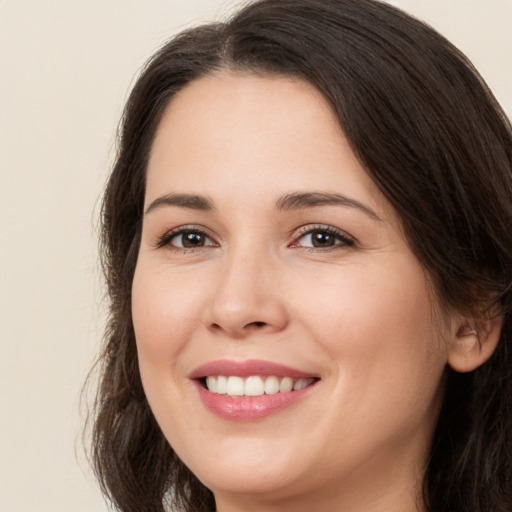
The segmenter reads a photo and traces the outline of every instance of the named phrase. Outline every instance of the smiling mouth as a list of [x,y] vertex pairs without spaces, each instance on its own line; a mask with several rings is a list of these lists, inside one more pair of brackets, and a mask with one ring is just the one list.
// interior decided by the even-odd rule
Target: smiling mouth
[[315,378],[304,378],[280,377],[272,375],[268,376],[261,376],[255,375],[246,377],[218,375],[219,376],[210,376],[200,379],[203,387],[211,393],[221,395],[226,395],[230,397],[256,397],[266,395],[274,395],[280,393],[286,393],[303,390],[314,384],[319,379]]
[[262,420],[301,402],[312,393],[321,379],[320,375],[274,362],[262,360],[255,360],[235,361],[227,359],[222,359],[206,363],[193,370],[188,376],[195,384],[200,399],[205,407],[214,415],[223,420],[238,422],[249,422]]

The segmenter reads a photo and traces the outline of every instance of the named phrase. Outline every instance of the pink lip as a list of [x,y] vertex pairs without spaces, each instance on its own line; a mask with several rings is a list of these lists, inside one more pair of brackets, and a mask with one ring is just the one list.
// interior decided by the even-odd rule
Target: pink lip
[[267,361],[253,360],[240,362],[225,360],[221,360],[205,364],[194,370],[188,377],[195,380],[194,384],[201,400],[208,410],[215,415],[225,420],[245,422],[259,420],[281,411],[305,397],[316,387],[316,383],[302,390],[254,397],[233,397],[213,393],[204,388],[201,379],[207,376],[216,376],[220,375],[246,377],[254,375],[265,376],[274,375],[279,377],[304,378],[318,377],[317,375]]
[[197,379],[209,376],[216,376],[220,375],[246,377],[255,375],[266,376],[274,375],[278,377],[290,377],[294,379],[303,378],[315,378],[319,376],[317,375],[299,370],[273,362],[261,360],[234,361],[230,360],[219,360],[204,364],[192,371],[188,378]]

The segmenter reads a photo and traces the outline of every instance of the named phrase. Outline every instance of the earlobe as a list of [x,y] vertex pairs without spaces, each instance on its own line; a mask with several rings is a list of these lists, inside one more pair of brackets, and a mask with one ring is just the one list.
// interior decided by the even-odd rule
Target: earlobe
[[472,371],[480,366],[491,357],[497,345],[500,338],[503,321],[503,316],[496,315],[491,317],[479,319],[464,317],[460,322],[450,348],[448,356],[448,363],[453,370],[463,373]]

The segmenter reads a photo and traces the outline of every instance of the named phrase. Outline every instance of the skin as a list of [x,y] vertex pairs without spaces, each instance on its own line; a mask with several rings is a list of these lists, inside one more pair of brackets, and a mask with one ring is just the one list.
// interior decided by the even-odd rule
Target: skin
[[[223,72],[194,81],[173,99],[158,128],[149,160],[142,238],[133,285],[132,309],[141,375],[147,398],[163,433],[183,461],[215,495],[219,512],[244,511],[423,511],[419,497],[426,456],[442,398],[442,376],[449,358],[462,321],[458,315],[437,315],[429,279],[403,237],[398,216],[357,161],[327,102],[311,85],[294,79]],[[219,418],[206,409],[188,375],[201,364],[221,359],[272,361],[318,375],[320,379],[310,393],[290,407],[256,422],[235,422]],[[283,195],[308,192],[339,194],[364,206],[326,204],[287,209],[278,208]],[[212,201],[214,209],[158,203],[158,199],[170,194],[195,194]],[[313,247],[308,229],[323,233],[330,226],[352,241],[348,243],[334,234],[332,247]],[[181,227],[207,234],[197,248],[179,247],[184,238],[168,234]]]

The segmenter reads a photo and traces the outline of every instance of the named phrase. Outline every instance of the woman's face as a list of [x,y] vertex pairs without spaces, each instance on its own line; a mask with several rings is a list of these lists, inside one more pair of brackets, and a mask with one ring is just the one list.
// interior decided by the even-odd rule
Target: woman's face
[[400,495],[412,494],[421,474],[440,403],[440,381],[445,367],[452,321],[435,315],[429,281],[403,236],[397,215],[358,162],[325,99],[311,86],[296,79],[224,73],[195,80],[172,100],[157,131],[149,162],[141,245],[133,285],[133,316],[142,381],[149,403],[166,438],[186,465],[215,493],[220,511],[251,496],[251,502],[294,503],[293,510],[320,499],[336,508],[344,500],[345,510],[361,510],[361,500],[374,503],[391,492]]

